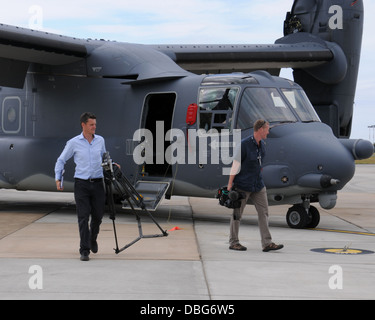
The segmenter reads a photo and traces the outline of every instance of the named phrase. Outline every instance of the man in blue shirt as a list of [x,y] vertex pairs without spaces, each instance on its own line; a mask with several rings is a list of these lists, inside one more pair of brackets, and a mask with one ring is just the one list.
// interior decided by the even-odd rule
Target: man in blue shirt
[[[106,151],[104,138],[95,134],[96,128],[96,116],[91,113],[83,113],[80,118],[82,129],[82,133],[68,141],[61,155],[57,160],[55,167],[55,177],[57,190],[63,191],[62,178],[65,164],[70,158],[74,157],[74,161],[76,165],[74,179],[75,177],[74,193],[76,204],[76,208],[78,219],[80,238],[80,252],[82,261],[89,261],[90,250],[94,253],[98,252],[97,238],[104,213],[105,203],[106,196],[103,181],[102,156]],[[88,223],[91,215],[90,228]]]
[[284,245],[277,245],[272,242],[272,238],[268,226],[268,202],[266,188],[262,176],[262,160],[265,155],[265,140],[269,133],[269,123],[264,120],[257,120],[254,125],[254,135],[242,140],[240,149],[235,156],[230,175],[227,189],[230,190],[235,186],[237,191],[241,192],[246,196],[241,201],[241,207],[234,210],[230,226],[230,250],[246,251],[248,249],[241,245],[238,237],[241,218],[249,197],[254,204],[258,214],[258,221],[260,230],[262,247],[264,252],[281,249]]

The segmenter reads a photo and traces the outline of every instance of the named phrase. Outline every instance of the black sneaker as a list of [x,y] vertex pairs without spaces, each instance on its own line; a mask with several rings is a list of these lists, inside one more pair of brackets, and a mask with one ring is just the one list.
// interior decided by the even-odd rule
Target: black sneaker
[[96,253],[98,252],[98,246],[97,241],[93,240],[91,242],[91,252]]
[[87,252],[82,252],[81,255],[80,260],[83,261],[87,261],[91,260],[89,258],[89,253]]

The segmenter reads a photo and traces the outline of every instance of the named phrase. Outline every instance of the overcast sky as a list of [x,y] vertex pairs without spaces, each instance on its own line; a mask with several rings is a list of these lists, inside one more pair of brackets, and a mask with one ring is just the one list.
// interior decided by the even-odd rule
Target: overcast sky
[[[161,2],[153,0],[73,0],[56,1],[52,0],[18,0],[4,3],[0,12],[0,23],[25,27],[38,26],[46,31],[74,37],[112,40],[145,44],[200,44],[204,43],[211,44],[243,43],[252,44],[274,43],[275,40],[283,36],[283,22],[286,14],[291,8],[294,0],[239,0],[235,1],[221,0],[191,0],[185,1],[165,0]],[[375,104],[373,96],[375,89],[374,73],[375,69],[375,38],[373,34],[375,29],[375,0],[364,0],[365,10],[365,28],[364,32],[361,65],[355,104],[352,138],[374,139],[371,131],[367,127],[375,124]]]

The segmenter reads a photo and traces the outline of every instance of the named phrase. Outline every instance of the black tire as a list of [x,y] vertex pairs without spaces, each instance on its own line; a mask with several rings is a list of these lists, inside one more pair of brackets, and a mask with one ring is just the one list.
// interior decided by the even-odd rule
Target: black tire
[[315,228],[319,225],[320,221],[320,214],[317,208],[313,206],[310,206],[309,213],[310,218],[309,216],[310,221],[306,226],[306,228]]
[[303,229],[306,227],[310,220],[306,211],[304,207],[300,205],[295,205],[289,209],[286,217],[287,223],[290,228],[297,229]]

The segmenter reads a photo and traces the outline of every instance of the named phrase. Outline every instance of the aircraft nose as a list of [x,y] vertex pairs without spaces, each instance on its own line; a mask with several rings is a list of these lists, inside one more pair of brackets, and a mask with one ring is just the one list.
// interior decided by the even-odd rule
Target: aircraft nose
[[294,185],[309,193],[326,193],[335,192],[342,189],[353,177],[355,170],[355,164],[354,159],[361,157],[365,157],[373,153],[373,146],[371,153],[368,143],[365,141],[342,142],[334,136],[331,129],[326,125],[322,123],[312,123],[308,124],[296,123],[272,128],[268,140],[276,152],[272,155],[276,161],[264,169],[264,176],[271,187],[286,187]]
[[343,142],[338,139],[331,133],[321,131],[319,134],[311,135],[306,141],[304,153],[306,165],[297,177],[297,184],[302,187],[315,188],[322,192],[335,191],[340,190],[353,178],[355,171],[355,164],[354,160],[369,155],[368,144],[360,142]]

